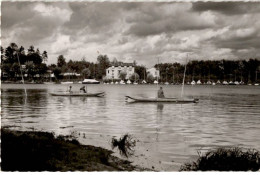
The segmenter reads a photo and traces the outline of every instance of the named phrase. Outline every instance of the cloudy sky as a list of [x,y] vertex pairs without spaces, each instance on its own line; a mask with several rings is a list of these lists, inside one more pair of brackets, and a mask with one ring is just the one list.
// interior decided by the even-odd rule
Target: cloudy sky
[[216,59],[243,59],[253,57],[260,57],[260,2],[184,2],[180,3],[174,2],[169,3],[155,2],[119,2],[6,2],[2,2],[1,9],[2,13],[1,30],[2,47],[6,47],[12,42],[22,45],[27,49],[32,44],[41,51],[46,50],[49,57],[48,64],[52,63],[56,63],[58,55],[64,55],[67,61],[70,59],[75,60],[80,60],[84,57],[89,61],[95,62],[99,53],[108,55],[111,61],[115,58],[120,61],[129,62],[136,60],[138,64],[143,64],[148,67],[157,63],[157,58],[160,58],[160,62],[177,62],[184,63],[186,59],[187,53],[189,53],[189,59]]

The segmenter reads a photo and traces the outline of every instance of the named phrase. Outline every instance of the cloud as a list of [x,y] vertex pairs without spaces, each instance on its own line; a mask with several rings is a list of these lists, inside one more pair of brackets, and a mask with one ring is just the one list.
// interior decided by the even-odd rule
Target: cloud
[[260,9],[259,4],[259,2],[194,2],[192,6],[192,10],[199,12],[206,11],[214,11],[228,15],[235,15],[249,13],[258,13]]
[[215,19],[214,15],[209,12],[204,12],[201,14],[187,13],[191,7],[191,3],[178,3],[166,4],[164,3],[160,4],[153,3],[148,6],[144,6],[136,13],[126,18],[126,22],[127,22],[132,26],[126,32],[126,34],[132,34],[138,36],[142,36],[155,35],[161,33],[175,33],[179,31],[190,30],[198,30],[213,27],[215,26]]
[[157,63],[157,56],[163,62],[179,62],[184,63],[189,52],[192,59],[221,59],[225,58],[238,59],[242,57],[247,58],[258,54],[260,35],[260,3],[254,2],[232,2],[228,3],[218,2],[151,2],[2,2],[2,44],[5,48],[9,43],[14,42],[27,48],[32,45],[48,52],[49,59],[48,63],[56,63],[58,55],[63,54],[66,59],[79,60],[84,56],[89,61],[96,61],[98,51],[109,56],[111,60],[115,57],[119,60],[129,62],[136,61],[149,67]]

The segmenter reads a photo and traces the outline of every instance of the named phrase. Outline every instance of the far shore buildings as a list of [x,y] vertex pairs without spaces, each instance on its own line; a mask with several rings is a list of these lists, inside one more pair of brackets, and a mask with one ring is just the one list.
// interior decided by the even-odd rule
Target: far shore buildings
[[[111,65],[110,67],[106,69],[106,79],[121,79],[120,77],[120,73],[123,72],[127,73],[126,74],[126,79],[129,79],[131,75],[135,73],[135,67],[133,63],[125,63],[119,62],[121,63],[116,63]],[[151,74],[154,78],[160,78],[160,71],[155,68],[151,68],[146,70],[147,74]]]
[[125,72],[126,74],[126,79],[129,79],[130,76],[135,73],[135,68],[133,63],[116,63],[110,66],[110,67],[106,69],[106,79],[120,79],[120,74],[121,72]]

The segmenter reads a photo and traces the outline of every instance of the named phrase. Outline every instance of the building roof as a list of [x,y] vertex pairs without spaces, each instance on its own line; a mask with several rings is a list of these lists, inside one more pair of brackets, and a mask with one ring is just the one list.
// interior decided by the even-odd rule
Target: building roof
[[117,62],[118,63],[114,63],[110,64],[110,68],[112,66],[117,67],[122,66],[120,67],[128,66],[126,67],[132,66],[133,68],[134,64],[133,63],[129,63]]

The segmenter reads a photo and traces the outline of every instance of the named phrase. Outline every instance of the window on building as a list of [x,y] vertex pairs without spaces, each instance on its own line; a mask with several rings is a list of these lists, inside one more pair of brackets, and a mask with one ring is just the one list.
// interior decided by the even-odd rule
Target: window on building
[[121,72],[121,70],[118,70],[118,74],[122,73]]
[[108,73],[109,75],[109,70],[107,71]]

